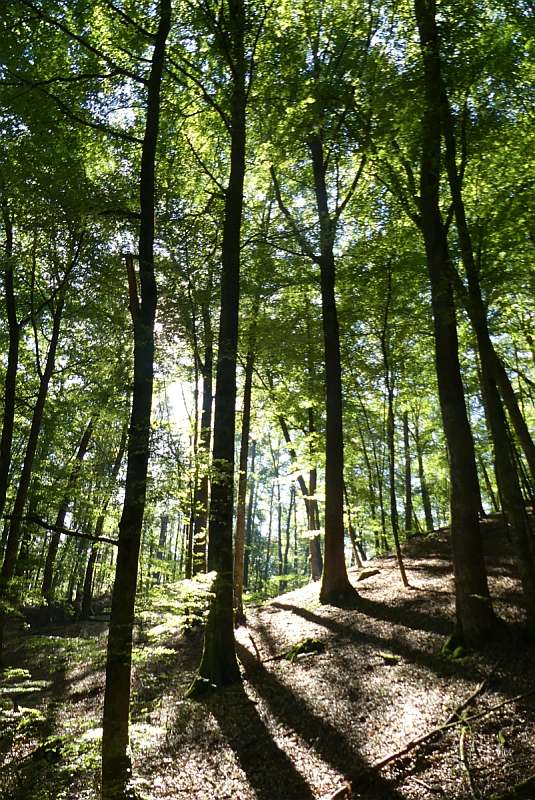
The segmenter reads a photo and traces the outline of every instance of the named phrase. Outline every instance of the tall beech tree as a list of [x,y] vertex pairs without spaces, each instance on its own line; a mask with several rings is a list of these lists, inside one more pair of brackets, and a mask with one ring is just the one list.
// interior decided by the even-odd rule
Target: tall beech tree
[[448,448],[451,488],[451,537],[456,587],[457,632],[460,638],[472,643],[482,642],[495,628],[496,620],[491,603],[479,529],[479,489],[473,440],[467,415],[459,361],[455,306],[451,274],[452,270],[446,230],[440,207],[441,149],[441,124],[436,112],[436,98],[440,93],[440,79],[432,53],[432,43],[437,37],[434,0],[415,0],[414,7],[420,40],[424,77],[420,182],[421,212],[420,224],[425,246],[431,290],[434,325],[436,368],[442,417]]
[[[457,150],[454,121],[442,71],[439,34],[435,17],[431,18],[432,6],[430,6],[427,38],[424,43],[428,65],[438,94],[432,95],[435,101],[433,112],[440,118],[445,144],[445,162],[462,259],[468,282],[468,290],[465,297],[466,308],[476,337],[481,363],[481,380],[489,425],[494,446],[498,483],[515,545],[528,617],[528,624],[535,631],[535,545],[527,516],[500,395],[505,386],[504,399],[513,396],[514,404],[513,421],[522,416],[507,375],[495,351],[488,328],[487,314],[481,291],[479,274],[463,199],[462,176],[457,164]],[[517,431],[529,463],[532,464],[533,443],[524,423]],[[460,295],[465,296],[464,286],[460,284]],[[456,279],[455,283],[458,288],[460,282]]]
[[206,627],[203,652],[197,676],[189,690],[190,696],[195,696],[209,689],[239,682],[241,678],[236,657],[233,620],[233,507],[236,383],[240,289],[240,257],[245,164],[247,98],[251,87],[252,62],[248,74],[246,54],[246,36],[252,22],[248,17],[248,9],[243,0],[229,0],[219,8],[206,8],[204,18],[229,78],[228,110],[221,110],[230,139],[229,174],[224,196],[224,213],[221,261],[220,309],[213,434],[211,494],[209,518],[209,567],[216,570],[214,596]]
[[156,163],[161,101],[162,79],[164,69],[167,39],[171,25],[171,0],[161,0],[158,9],[159,16],[146,86],[146,112],[139,178],[139,199],[140,217],[138,247],[139,275],[135,271],[133,257],[127,257],[129,295],[134,335],[134,367],[131,414],[127,448],[127,463],[124,504],[119,527],[119,538],[108,640],[103,722],[102,757],[102,800],[114,800],[127,797],[131,768],[128,751],[130,690],[132,651],[132,636],[141,534],[145,506],[153,385],[154,331],[157,297],[154,262]]

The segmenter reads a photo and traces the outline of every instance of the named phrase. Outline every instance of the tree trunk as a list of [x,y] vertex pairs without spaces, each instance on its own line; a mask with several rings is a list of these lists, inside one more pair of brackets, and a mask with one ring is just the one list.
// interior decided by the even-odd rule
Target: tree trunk
[[408,410],[405,410],[403,416],[404,461],[405,504],[404,511],[405,520],[404,521],[406,536],[410,535],[412,527],[414,516],[412,496],[412,483],[411,460],[410,442],[409,433]]
[[489,593],[485,565],[482,552],[478,514],[480,503],[473,441],[467,417],[458,353],[458,344],[453,293],[450,280],[451,268],[446,233],[439,207],[440,165],[440,119],[436,112],[436,99],[439,89],[435,67],[429,55],[430,42],[437,36],[434,14],[434,0],[414,0],[424,65],[425,97],[422,125],[422,147],[420,185],[421,207],[421,227],[424,239],[431,288],[435,341],[435,360],[442,417],[448,449],[450,470],[451,534],[456,591],[457,634],[468,643],[479,643],[485,640],[496,624]]
[[168,561],[167,554],[167,535],[169,522],[169,518],[167,514],[162,514],[160,520],[160,530],[157,555],[158,561],[160,562],[158,572],[156,578],[157,583],[162,583],[164,576],[162,571],[163,561]]
[[243,0],[228,0],[227,32],[219,30],[232,61],[230,133],[231,137],[229,182],[226,190],[222,245],[221,299],[214,416],[213,469],[209,523],[209,567],[217,571],[214,587],[215,593],[206,626],[203,652],[198,675],[189,690],[189,696],[197,695],[213,688],[235,683],[241,680],[235,649],[233,609],[233,507],[236,377],[239,316],[240,282],[240,256],[246,138],[245,31],[245,5]]
[[245,536],[244,560],[243,579],[243,588],[249,588],[249,570],[251,550],[255,511],[255,493],[256,483],[254,474],[256,451],[256,440],[253,439],[251,451],[251,466],[250,471],[251,477],[249,489],[249,499],[247,513],[247,518]]
[[[59,340],[61,323],[65,300],[67,284],[66,276],[59,293],[53,315],[53,325],[44,369],[40,378],[38,395],[33,411],[31,424],[17,492],[13,506],[12,517],[4,555],[1,577],[2,587],[2,593],[8,591],[8,585],[14,574],[19,546],[22,519],[29,489],[37,446],[50,382],[54,370],[56,352]],[[77,254],[70,265],[73,267]]]
[[239,469],[236,528],[234,550],[234,590],[235,624],[240,625],[245,624],[245,616],[243,607],[244,566],[245,554],[246,500],[249,442],[251,415],[251,407],[252,385],[255,355],[255,340],[256,318],[258,306],[254,310],[254,316],[249,334],[249,342],[245,366],[243,406],[242,425],[239,464]]
[[[65,526],[65,519],[79,476],[81,469],[89,444],[93,428],[93,418],[88,424],[80,440],[64,494],[56,517],[55,526],[61,528]],[[60,532],[54,531],[51,536],[44,568],[43,580],[41,590],[43,598],[50,604],[53,599],[53,575],[60,538]]]
[[392,371],[390,365],[388,333],[389,315],[392,298],[392,276],[390,264],[388,264],[387,287],[383,326],[381,333],[381,348],[383,357],[384,375],[386,391],[387,407],[386,431],[387,437],[388,463],[391,524],[398,566],[402,581],[405,587],[409,586],[403,561],[399,533],[399,521],[397,505],[395,482],[395,437],[394,414],[394,391]]
[[17,375],[19,352],[20,330],[17,320],[16,301],[14,286],[13,241],[13,232],[12,221],[6,197],[2,196],[1,203],[2,215],[5,231],[4,288],[9,341],[4,389],[2,429],[0,441],[0,519],[4,512],[11,460],[14,425]]
[[342,399],[342,378],[340,354],[339,329],[335,293],[335,268],[333,232],[334,226],[329,214],[326,180],[326,169],[322,141],[317,133],[308,138],[314,177],[314,185],[320,233],[320,275],[325,369],[326,427],[325,508],[325,549],[320,602],[335,605],[351,604],[358,595],[348,579],[345,558],[343,507],[343,479],[344,457]]
[[[102,535],[105,519],[106,512],[115,486],[126,447],[127,435],[127,425],[124,425],[116,457],[112,467],[108,492],[103,502],[100,513],[95,526],[94,533],[95,538]],[[83,585],[81,607],[81,619],[87,619],[92,613],[91,607],[93,593],[94,577],[94,572],[98,557],[99,551],[99,546],[96,541],[92,546],[88,557]]]
[[212,399],[213,363],[213,339],[209,308],[203,307],[204,338],[205,342],[204,357],[201,371],[202,377],[202,402],[199,443],[199,454],[201,461],[201,475],[195,499],[195,523],[193,553],[193,573],[205,572],[207,565],[207,530],[209,495],[209,478],[208,459],[209,455],[212,421]]
[[432,513],[431,502],[426,480],[423,462],[423,449],[419,431],[418,420],[416,420],[414,436],[417,455],[419,480],[420,484],[420,490],[426,525],[426,531],[429,532],[434,529],[434,523]]
[[114,800],[125,797],[131,769],[128,751],[132,637],[140,544],[145,504],[153,385],[154,327],[157,299],[154,263],[155,162],[159,126],[161,86],[167,36],[171,25],[171,0],[160,0],[158,24],[147,85],[146,117],[139,182],[140,215],[139,238],[139,269],[140,303],[138,299],[137,280],[131,259],[129,265],[129,290],[134,332],[134,378],[128,446],[128,456],[124,504],[119,526],[119,539],[108,640],[104,705],[102,749],[102,800]]
[[[290,492],[290,500],[288,509],[285,533],[285,541],[282,569],[282,573],[285,577],[288,573],[288,567],[290,543],[290,535],[292,514],[295,501],[295,487],[293,483]],[[282,594],[287,590],[288,584],[286,580],[280,582],[280,593]]]
[[271,562],[271,542],[272,538],[273,516],[274,490],[274,483],[272,483],[270,494],[270,496],[268,526],[268,533],[266,547],[266,556],[264,564],[263,576],[264,584],[266,584],[269,578]]
[[[320,529],[319,520],[319,513],[317,501],[314,496],[316,491],[316,469],[312,468],[309,474],[309,486],[308,488],[301,474],[298,475],[297,480],[300,489],[304,500],[309,534],[309,556],[311,572],[311,576],[314,581],[319,580],[321,577],[323,566],[320,541],[319,536],[314,536],[310,533]],[[282,415],[279,415],[279,423],[293,464],[296,465],[297,461],[297,455],[295,450],[292,446],[290,434],[286,421]]]
[[346,483],[344,481],[344,495],[348,521],[348,526],[355,564],[361,569],[363,565],[359,551],[357,539],[353,525],[349,500]]
[[[490,337],[486,311],[481,292],[478,270],[474,256],[472,241],[467,221],[462,193],[462,184],[456,161],[456,146],[452,114],[441,70],[439,33],[433,17],[427,44],[427,58],[437,89],[435,112],[440,114],[445,142],[445,159],[461,253],[468,281],[467,311],[476,336],[481,362],[482,384],[496,459],[496,472],[503,504],[510,526],[523,588],[529,628],[535,633],[535,544],[526,512],[513,453],[508,437],[507,424],[498,389],[496,367],[497,357]],[[515,399],[515,405],[520,416],[520,412]]]

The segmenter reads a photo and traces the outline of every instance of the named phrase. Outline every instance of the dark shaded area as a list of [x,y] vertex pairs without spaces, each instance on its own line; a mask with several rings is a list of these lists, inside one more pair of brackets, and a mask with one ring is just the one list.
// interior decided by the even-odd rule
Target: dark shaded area
[[[457,673],[461,670],[466,678],[480,678],[482,673],[473,665],[461,665],[458,661],[454,664],[436,654],[429,653],[410,645],[407,641],[400,638],[393,632],[391,637],[382,637],[330,618],[318,615],[306,609],[294,605],[282,603],[271,603],[276,607],[293,613],[311,623],[322,626],[335,635],[338,644],[368,644],[379,650],[387,648],[408,661],[413,662],[433,671],[437,675],[445,676]],[[377,614],[378,619],[390,621],[402,626],[397,615],[389,613],[396,610],[371,601],[366,601],[368,609],[377,611],[378,605],[381,609],[381,614]],[[440,632],[446,634],[451,632],[452,626],[445,621],[444,628]],[[422,619],[427,616],[422,614]]]
[[[225,703],[221,704],[221,695],[212,698],[206,704],[207,709],[215,716],[228,743],[236,754],[240,765],[244,771],[250,784],[259,800],[274,800],[274,798],[284,798],[288,800],[312,800],[315,796],[311,788],[292,762],[289,756],[276,745],[271,734],[260,717],[254,703],[247,695],[243,687],[237,686],[225,690]],[[270,764],[270,773],[259,767],[266,762]],[[242,647],[239,651],[240,661],[247,651]]]
[[[351,782],[354,793],[373,792],[374,797],[381,796],[384,800],[401,798],[391,784],[374,771],[350,745],[341,731],[312,712],[303,699],[296,695],[259,661],[254,659],[246,648],[238,645],[238,655],[246,670],[246,677],[266,702],[278,719],[293,730],[329,764],[345,776]],[[271,800],[276,796],[271,793]],[[360,793],[361,798],[367,796]]]

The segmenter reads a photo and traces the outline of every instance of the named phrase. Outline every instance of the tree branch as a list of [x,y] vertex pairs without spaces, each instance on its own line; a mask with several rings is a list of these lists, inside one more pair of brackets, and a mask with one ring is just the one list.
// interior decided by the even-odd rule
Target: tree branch
[[118,540],[103,536],[99,537],[63,527],[61,526],[51,525],[36,515],[30,514],[22,516],[17,516],[10,514],[3,515],[4,519],[20,520],[32,523],[46,530],[59,533],[64,535],[91,541],[107,543],[113,545],[118,545]]

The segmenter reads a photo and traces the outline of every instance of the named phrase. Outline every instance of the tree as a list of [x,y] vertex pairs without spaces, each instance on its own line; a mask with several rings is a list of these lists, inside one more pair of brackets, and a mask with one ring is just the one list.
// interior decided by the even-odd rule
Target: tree
[[157,298],[154,264],[154,243],[155,175],[162,83],[167,38],[171,24],[171,0],[161,0],[147,87],[146,114],[139,180],[140,223],[139,228],[139,287],[132,256],[127,257],[129,296],[134,332],[134,369],[131,416],[127,448],[127,464],[124,505],[119,526],[119,542],[108,639],[103,725],[102,756],[102,800],[127,797],[131,761],[128,755],[132,635],[141,532],[145,503],[153,383],[154,327]]
[[496,622],[491,603],[480,537],[478,516],[480,506],[478,481],[473,441],[467,417],[458,356],[458,343],[453,292],[451,281],[451,265],[446,230],[440,211],[441,137],[440,119],[435,112],[435,99],[440,89],[436,66],[432,58],[430,44],[437,35],[434,15],[435,1],[415,0],[415,14],[418,27],[424,70],[424,100],[422,116],[422,139],[420,181],[421,215],[420,223],[425,245],[431,290],[435,337],[437,378],[444,429],[448,445],[451,487],[451,536],[456,584],[456,611],[459,637],[470,643],[482,642],[495,627]]

